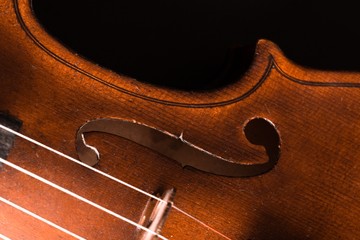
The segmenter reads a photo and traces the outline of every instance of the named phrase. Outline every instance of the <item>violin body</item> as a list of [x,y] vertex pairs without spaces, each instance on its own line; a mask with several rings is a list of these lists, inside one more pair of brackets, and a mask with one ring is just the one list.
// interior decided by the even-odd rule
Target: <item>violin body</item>
[[[257,119],[266,120],[279,136],[279,142],[273,144],[279,148],[277,163],[265,173],[248,177],[235,177],[209,172],[190,166],[183,167],[178,162],[124,138],[100,132],[86,133],[86,142],[97,148],[101,156],[96,168],[150,193],[161,193],[166,189],[175,188],[174,205],[205,223],[207,227],[172,208],[161,231],[162,236],[173,239],[225,239],[216,230],[231,239],[356,239],[360,234],[360,175],[357,171],[360,166],[360,73],[320,71],[299,66],[287,59],[275,44],[265,40],[258,41],[251,67],[237,81],[221,88],[202,92],[189,92],[152,86],[112,72],[83,59],[57,42],[38,23],[27,0],[8,0],[0,2],[0,110],[23,121],[19,132],[77,159],[75,136],[81,126],[92,120],[106,118],[135,121],[170,134],[212,154],[235,163],[250,165],[269,161],[268,144],[255,144],[244,132],[249,123]],[[52,188],[3,164],[0,171],[0,192],[1,196],[88,239],[136,239],[141,230]],[[6,160],[18,165],[130,219],[139,223],[149,198],[16,136]],[[0,233],[12,239],[53,239],[70,238],[64,233],[9,206],[0,202]]]

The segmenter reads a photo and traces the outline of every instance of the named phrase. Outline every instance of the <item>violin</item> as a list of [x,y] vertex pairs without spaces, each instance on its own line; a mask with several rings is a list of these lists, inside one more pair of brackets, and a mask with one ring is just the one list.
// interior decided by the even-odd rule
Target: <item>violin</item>
[[[235,81],[221,88],[198,92],[171,89],[140,82],[132,78],[114,73],[80,57],[49,35],[37,21],[33,14],[28,0],[9,0],[0,2],[0,113],[0,239],[356,239],[360,234],[359,206],[360,176],[357,171],[360,166],[359,138],[360,134],[360,72],[323,71],[300,66],[289,60],[275,44],[267,40],[258,40],[251,64],[245,73]],[[230,75],[239,68],[235,61],[227,68]]]

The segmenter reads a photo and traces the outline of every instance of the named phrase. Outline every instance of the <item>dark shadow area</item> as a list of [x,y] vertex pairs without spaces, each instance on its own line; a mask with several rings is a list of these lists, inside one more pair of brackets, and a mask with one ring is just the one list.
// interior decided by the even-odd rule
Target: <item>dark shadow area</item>
[[[229,61],[229,50],[235,46],[252,46],[260,38],[266,38],[277,43],[289,58],[302,65],[322,69],[345,70],[360,70],[360,63],[357,59],[360,52],[360,33],[358,26],[360,19],[356,2],[317,1],[303,0],[287,1],[283,0],[265,1],[206,0],[160,1],[84,0],[33,0],[33,8],[39,20],[48,31],[66,45],[78,53],[102,66],[143,81],[173,87],[189,89],[205,89],[227,84],[228,82],[217,82]],[[237,62],[242,70],[238,75],[246,68],[253,54]]]
[[[0,158],[6,159],[12,148],[14,140],[16,136],[13,134],[9,132],[4,129],[0,129]],[[18,119],[6,112],[0,112],[0,124],[13,130],[17,131],[21,128],[22,122],[22,121]],[[0,168],[2,166],[1,162],[0,164]]]
[[257,228],[254,235],[250,236],[248,240],[253,240],[251,239],[258,240],[300,240],[311,239],[307,234],[305,230],[300,227],[289,223],[288,219],[283,219],[269,215],[269,214],[264,212],[260,215],[262,216],[257,224]]

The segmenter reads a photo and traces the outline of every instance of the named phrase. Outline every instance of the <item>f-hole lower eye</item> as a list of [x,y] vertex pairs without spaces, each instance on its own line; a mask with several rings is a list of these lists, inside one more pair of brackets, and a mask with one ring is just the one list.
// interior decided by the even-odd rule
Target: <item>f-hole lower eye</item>
[[249,142],[256,145],[260,145],[264,146],[268,155],[270,159],[278,158],[280,154],[280,146],[281,142],[279,133],[275,126],[270,120],[263,118],[259,117],[255,117],[246,122],[243,130],[245,135]]

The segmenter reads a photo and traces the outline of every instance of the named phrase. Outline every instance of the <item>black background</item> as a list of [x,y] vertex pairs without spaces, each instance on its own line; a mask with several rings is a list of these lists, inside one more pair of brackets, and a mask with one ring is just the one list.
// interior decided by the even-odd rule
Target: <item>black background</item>
[[191,89],[206,89],[209,85],[223,70],[230,48],[252,45],[260,38],[265,38],[277,43],[288,57],[299,64],[321,69],[342,70],[360,70],[360,62],[358,58],[360,51],[360,33],[359,28],[360,18],[356,2],[281,0],[267,1],[215,0],[183,0],[179,1],[133,0],[129,1],[113,0],[50,0],[33,0],[33,8],[41,23],[50,33],[79,54],[105,67],[140,80],[161,85]]

